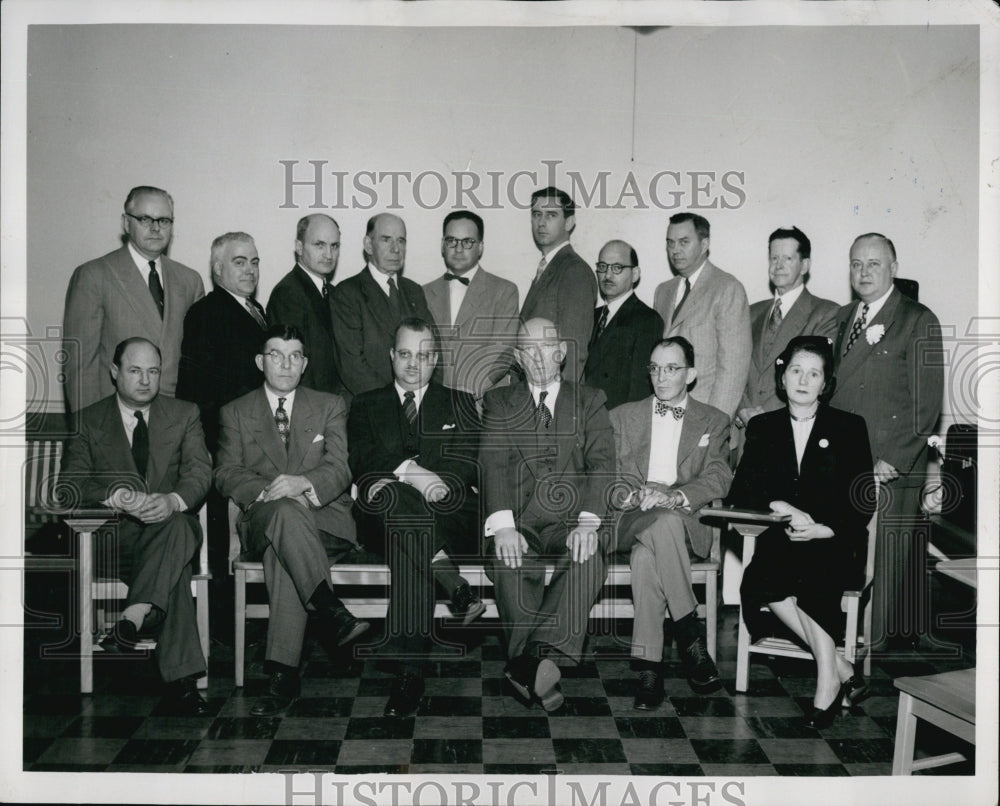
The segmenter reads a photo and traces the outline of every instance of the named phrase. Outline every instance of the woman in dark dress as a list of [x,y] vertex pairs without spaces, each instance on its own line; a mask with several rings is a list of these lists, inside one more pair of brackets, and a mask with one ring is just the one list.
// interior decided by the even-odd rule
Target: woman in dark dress
[[752,637],[760,637],[764,620],[759,608],[765,604],[811,650],[817,664],[817,686],[807,723],[814,727],[829,726],[843,701],[856,702],[867,692],[864,680],[836,650],[836,641],[843,633],[845,621],[840,605],[843,592],[861,582],[867,546],[867,526],[876,504],[871,448],[864,418],[825,405],[834,387],[832,346],[827,338],[812,336],[795,337],[775,363],[777,388],[788,407],[756,416],[747,424],[745,449],[726,502],[735,506],[791,514],[790,524],[774,525],[759,536],[751,563],[745,569],[741,587],[742,613]]

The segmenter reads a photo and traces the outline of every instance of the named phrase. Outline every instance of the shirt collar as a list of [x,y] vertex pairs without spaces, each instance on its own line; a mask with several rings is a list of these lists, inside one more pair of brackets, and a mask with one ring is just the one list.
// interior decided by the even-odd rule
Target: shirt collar
[[598,306],[598,309],[606,305],[608,308],[608,320],[610,320],[630,297],[634,295],[634,290],[630,289],[629,291],[611,302],[604,302],[602,299],[602,304]]
[[787,292],[783,295],[779,295],[775,290],[774,299],[780,299],[782,303],[782,315],[786,314],[795,303],[805,289],[805,284],[800,284],[795,288]]
[[127,406],[116,392],[116,401],[123,421],[133,425],[135,421],[135,412],[142,411],[144,419],[148,424],[151,404],[140,408],[134,408]]
[[538,405],[540,395],[543,391],[548,393],[545,402],[551,413],[554,412],[554,405],[560,391],[561,379],[556,379],[545,386],[537,387],[529,380],[528,387],[536,406]]
[[[296,263],[297,267],[298,265],[318,290],[322,293],[324,282],[323,276],[315,273],[307,269],[299,262]],[[332,275],[331,280],[332,282]]]
[[[892,284],[888,291],[879,298],[868,304],[869,308],[867,321],[870,323],[874,317],[878,314],[896,287]],[[860,316],[861,307],[865,303],[860,299],[856,311],[856,316]]]
[[[414,395],[414,403],[419,411],[423,397],[427,391],[428,385],[426,385],[416,390],[412,390]],[[394,386],[401,404],[403,403],[406,393],[411,390],[404,389],[398,382],[394,381]]]
[[461,275],[457,275],[449,269],[446,268],[445,273],[447,275],[453,275],[457,277],[467,278],[471,284],[472,280],[480,269],[480,265],[477,263],[473,268]]
[[388,281],[390,277],[395,277],[397,290],[399,290],[399,284],[398,273],[394,274],[387,274],[380,271],[369,261],[367,267],[372,277],[387,296],[389,295],[389,288]]
[[556,254],[565,247],[569,246],[570,242],[568,239],[547,253],[543,252],[542,256],[545,260],[547,267],[551,262]]
[[[150,260],[137,251],[131,242],[128,242],[127,247],[136,266],[145,278],[148,274],[149,270],[149,264]],[[154,262],[161,277],[161,284],[163,280],[162,261],[160,255],[152,262]]]
[[278,398],[282,396],[285,400],[284,409],[290,418],[295,396],[297,390],[294,389],[289,392],[280,395],[272,391],[269,386],[265,383],[263,387],[272,413],[276,411],[278,406]]
[[707,262],[707,257],[702,263],[697,270],[687,277],[687,279],[691,287],[693,288],[704,268]]

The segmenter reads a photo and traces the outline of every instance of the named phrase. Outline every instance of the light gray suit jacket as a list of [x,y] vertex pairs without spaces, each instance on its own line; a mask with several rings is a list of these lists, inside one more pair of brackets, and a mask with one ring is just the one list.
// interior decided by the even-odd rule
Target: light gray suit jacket
[[733,417],[745,387],[750,364],[752,341],[748,301],[743,285],[734,277],[706,260],[698,279],[675,319],[674,310],[677,290],[684,282],[679,275],[659,285],[654,294],[654,307],[665,322],[664,336],[682,336],[693,344],[698,375],[690,395]]
[[192,303],[204,296],[203,280],[197,272],[165,256],[161,257],[161,275],[164,291],[164,312],[162,320],[148,288],[137,268],[127,247],[123,247],[82,265],[74,271],[66,293],[63,335],[70,357],[76,356],[79,348],[79,361],[70,360],[67,365],[65,388],[69,411],[77,411],[113,393],[115,389],[110,376],[110,368],[115,348],[124,339],[137,336],[146,338],[159,347],[162,355],[160,394],[170,396],[175,394],[181,350],[184,317]]
[[[677,481],[669,489],[683,491],[690,505],[690,512],[677,510],[684,520],[692,546],[698,555],[703,557],[709,555],[712,539],[711,528],[698,519],[699,510],[717,498],[723,498],[728,492],[733,475],[729,465],[729,418],[719,410],[697,401],[689,395],[678,446],[677,461]],[[649,465],[653,410],[655,395],[643,400],[624,404],[611,410],[610,417],[615,437],[618,479],[632,490],[646,484]]]
[[768,342],[766,329],[774,298],[759,301],[750,306],[750,311],[753,345],[749,374],[740,407],[760,407],[769,412],[785,406],[777,396],[775,384],[774,362],[792,339],[802,335],[816,335],[834,339],[837,332],[837,314],[839,306],[832,301],[817,297],[804,288],[796,302],[789,311],[783,311],[783,319],[773,339]]
[[437,325],[441,350],[439,365],[442,385],[480,397],[508,373],[516,336],[518,317],[518,290],[514,283],[487,272],[481,266],[469,283],[453,325],[450,307],[450,282],[441,276],[423,286],[428,307]]

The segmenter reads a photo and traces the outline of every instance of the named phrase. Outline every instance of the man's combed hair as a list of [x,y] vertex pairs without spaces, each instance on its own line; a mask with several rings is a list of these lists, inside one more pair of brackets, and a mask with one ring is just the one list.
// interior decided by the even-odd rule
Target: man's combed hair
[[154,349],[158,357],[162,361],[162,355],[158,346],[154,343],[144,337],[140,337],[136,336],[127,338],[119,343],[114,350],[112,362],[117,367],[121,368],[121,359],[126,349],[133,344],[145,343]]
[[459,220],[469,220],[476,226],[478,239],[482,241],[484,237],[484,223],[482,218],[474,212],[466,210],[457,210],[448,213],[444,219],[442,227],[442,234],[444,235],[448,226],[452,221]]
[[710,224],[708,220],[702,216],[691,212],[683,212],[672,215],[667,222],[674,225],[682,224],[688,222],[692,223],[699,238],[704,239],[710,237]]
[[797,227],[794,226],[790,228],[780,228],[771,233],[768,240],[768,247],[772,243],[777,240],[791,239],[796,241],[798,254],[801,259],[809,259],[811,256],[811,243],[809,238]]
[[658,348],[663,347],[676,346],[680,347],[684,356],[687,367],[692,369],[695,365],[695,355],[693,346],[689,340],[681,336],[664,337],[656,343],[651,351],[650,356]]
[[538,199],[544,199],[553,198],[557,200],[565,216],[568,217],[574,215],[576,209],[575,204],[572,198],[569,194],[562,190],[553,186],[545,187],[532,193],[530,201],[532,207]]
[[160,188],[152,186],[138,186],[132,188],[129,192],[123,206],[125,213],[129,212],[131,206],[135,199],[140,196],[150,194],[156,194],[164,196],[168,201],[172,209],[175,203],[170,194],[166,191]]
[[265,332],[259,347],[259,354],[264,354],[266,349],[267,342],[273,339],[278,339],[286,341],[298,340],[303,345],[303,354],[308,356],[308,346],[301,331],[296,326],[283,324],[278,323],[270,326]]
[[315,213],[304,216],[297,221],[296,232],[296,240],[300,242],[304,242],[305,236],[311,222],[320,218],[325,218],[334,224],[339,231],[339,225],[334,218],[326,214],[320,213]]

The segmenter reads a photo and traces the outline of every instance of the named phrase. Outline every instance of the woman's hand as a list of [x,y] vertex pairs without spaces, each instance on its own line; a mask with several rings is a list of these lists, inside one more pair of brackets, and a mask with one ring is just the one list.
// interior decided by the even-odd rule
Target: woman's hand
[[816,539],[826,539],[834,537],[833,529],[823,524],[811,523],[798,528],[791,524],[786,530],[786,535],[793,541],[806,541]]
[[811,516],[807,513],[781,500],[770,502],[769,506],[774,514],[791,515],[790,527],[794,529],[800,529],[813,524],[814,522]]

